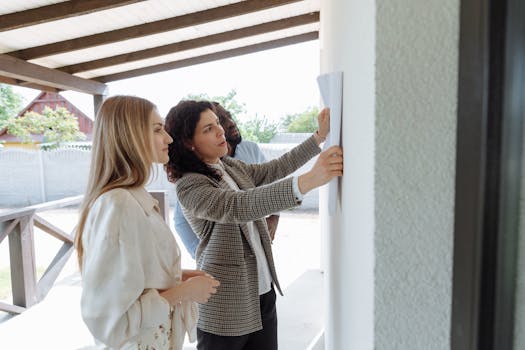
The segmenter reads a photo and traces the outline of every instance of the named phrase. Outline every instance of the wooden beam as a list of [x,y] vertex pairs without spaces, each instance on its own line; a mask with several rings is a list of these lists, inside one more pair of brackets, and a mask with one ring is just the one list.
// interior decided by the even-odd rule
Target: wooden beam
[[112,8],[136,3],[145,0],[92,0],[88,1],[82,0],[71,0],[49,5],[13,13],[5,14],[0,16],[0,32],[48,22],[87,14]]
[[67,243],[73,243],[74,238],[70,235],[41,217],[35,214],[33,217],[34,225],[43,231],[60,240]]
[[0,83],[2,83],[30,88],[42,91],[54,92],[56,93],[61,91],[63,90],[52,87],[27,82],[15,79],[2,76],[0,76]]
[[99,82],[74,76],[69,74],[23,61],[5,54],[0,54],[0,76],[30,82],[36,84],[48,86],[64,90],[71,90],[91,94],[99,94],[104,95],[107,91],[107,86]]
[[13,299],[13,304],[23,307],[29,307],[36,302],[36,273],[34,249],[34,241],[31,218],[29,217],[23,217],[14,232],[9,235],[10,266],[11,270],[11,283]]
[[169,204],[167,195],[167,191],[163,190],[160,190],[156,191],[149,191],[149,194],[158,201],[159,211],[159,212],[165,221],[169,224]]
[[64,243],[40,279],[37,284],[36,289],[36,297],[38,301],[43,300],[48,293],[51,288],[69,259],[69,258],[75,249],[73,243]]
[[236,3],[206,10],[148,23],[111,31],[54,43],[25,49],[7,53],[10,55],[25,60],[29,60],[61,53],[88,48],[101,45],[108,44],[128,39],[132,39],[198,25],[263,10],[299,1],[301,0],[247,0]]
[[12,314],[20,314],[27,310],[26,309],[26,308],[18,306],[5,303],[0,301],[0,311],[3,311]]
[[129,53],[87,62],[56,68],[59,70],[71,74],[92,70],[125,63],[174,53],[220,43],[271,32],[308,24],[319,22],[320,17],[319,12],[316,12],[265,23],[253,26],[229,31],[207,36],[144,50]]
[[11,231],[19,224],[20,220],[19,218],[15,219],[4,229],[4,225],[0,225],[0,244]]
[[318,39],[319,33],[317,31],[261,43],[219,52],[191,58],[152,66],[113,74],[104,76],[95,77],[93,80],[107,83],[108,82],[161,72],[174,69],[205,63],[218,60],[242,55],[285,46],[299,43]]

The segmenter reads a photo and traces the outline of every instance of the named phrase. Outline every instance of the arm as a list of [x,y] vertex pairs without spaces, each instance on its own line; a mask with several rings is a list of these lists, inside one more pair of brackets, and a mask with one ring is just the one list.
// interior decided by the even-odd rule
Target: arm
[[221,188],[217,182],[201,174],[189,173],[178,180],[176,184],[177,195],[187,214],[206,220],[224,223],[243,223],[259,219],[278,211],[297,206],[300,202],[293,193],[292,177],[264,186],[258,187],[243,191],[237,191],[227,188]]
[[99,198],[91,210],[90,217],[93,222],[89,228],[84,234],[85,251],[82,275],[82,282],[83,286],[81,303],[83,319],[94,337],[113,348],[120,348],[126,341],[140,333],[141,329],[154,327],[169,320],[170,304],[153,289],[145,290],[144,277],[142,266],[141,242],[137,240],[137,234],[133,232],[133,227],[137,228],[139,218],[144,214],[139,212],[140,208],[132,205],[134,201],[120,194],[120,198],[111,197]]
[[94,223],[87,233],[82,278],[83,287],[81,305],[83,319],[94,337],[112,348],[120,348],[125,342],[141,333],[143,329],[158,327],[161,324],[169,322],[170,306],[177,307],[184,302],[206,302],[219,284],[212,276],[195,271],[194,272],[184,271],[183,282],[165,290],[158,290],[150,287],[146,290],[143,266],[152,258],[145,255],[143,250],[145,235],[147,228],[141,219],[145,214],[128,194],[120,197],[117,201],[105,199],[93,207],[91,215]]
[[174,210],[174,226],[177,233],[181,239],[185,247],[192,257],[195,260],[195,255],[196,249],[200,241],[198,237],[193,230],[189,224],[183,213],[181,206],[177,199]]
[[256,186],[267,184],[282,178],[290,174],[306,163],[309,160],[320,152],[319,145],[325,140],[330,128],[330,123],[329,108],[323,108],[318,115],[318,130],[308,139],[293,149],[273,161],[256,166],[252,166],[250,175],[253,179]]
[[249,164],[238,162],[238,167],[242,169],[252,180],[256,186],[265,185],[284,178],[292,173],[303,165],[307,163],[311,158],[320,153],[321,149],[319,147],[315,137],[312,136],[280,157],[265,163],[259,164]]

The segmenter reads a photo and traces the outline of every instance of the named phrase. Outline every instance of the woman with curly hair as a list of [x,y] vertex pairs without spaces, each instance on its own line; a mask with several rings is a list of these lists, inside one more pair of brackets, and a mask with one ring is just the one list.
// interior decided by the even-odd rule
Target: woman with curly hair
[[284,178],[321,152],[319,145],[325,138],[329,130],[329,110],[323,109],[318,116],[319,130],[304,142],[279,158],[263,164],[248,164],[227,156],[228,148],[223,129],[211,103],[204,101],[180,101],[167,115],[165,128],[174,141],[169,147],[169,162],[164,165],[170,181],[175,183],[177,195],[187,219],[200,240],[196,253],[197,267],[215,276],[221,283],[216,294],[212,295],[207,303],[199,306],[199,319],[197,329],[197,349],[202,350],[277,350],[277,320],[274,287],[281,292],[274,265],[270,238],[265,217],[273,213],[300,205],[304,194],[313,189],[326,183],[335,176],[341,176],[343,167],[342,149],[334,146],[321,153],[311,170],[297,177]]

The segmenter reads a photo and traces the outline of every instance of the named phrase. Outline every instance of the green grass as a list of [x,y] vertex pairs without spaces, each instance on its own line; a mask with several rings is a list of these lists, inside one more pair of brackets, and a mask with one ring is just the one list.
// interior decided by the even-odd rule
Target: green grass
[[9,265],[8,267],[0,268],[0,300],[4,300],[11,296],[11,284],[10,269]]
[[[0,300],[5,300],[9,298],[11,298],[11,282],[10,267],[9,266],[0,268]],[[40,278],[45,270],[44,268],[38,266],[37,271],[37,278]]]

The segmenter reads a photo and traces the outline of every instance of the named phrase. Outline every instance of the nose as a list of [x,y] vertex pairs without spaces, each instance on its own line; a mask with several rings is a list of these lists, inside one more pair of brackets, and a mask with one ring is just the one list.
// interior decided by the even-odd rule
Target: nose
[[173,142],[173,138],[165,131],[165,136],[166,134],[165,140],[167,144],[171,144]]

